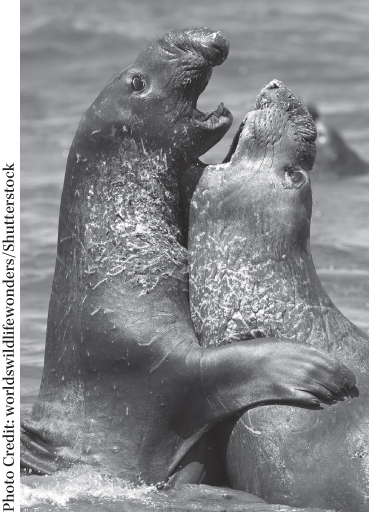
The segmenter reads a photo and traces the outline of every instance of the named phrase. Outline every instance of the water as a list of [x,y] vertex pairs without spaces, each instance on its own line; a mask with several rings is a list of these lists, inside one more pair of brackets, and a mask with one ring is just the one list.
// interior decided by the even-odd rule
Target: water
[[[199,107],[203,112],[213,110],[222,100],[234,115],[234,125],[223,141],[204,158],[208,162],[219,162],[223,157],[243,115],[250,108],[259,89],[275,77],[284,81],[291,90],[303,99],[317,104],[326,122],[336,127],[362,158],[369,160],[369,3],[365,0],[315,0],[291,2],[287,0],[226,0],[190,0],[174,8],[170,0],[137,0],[133,2],[110,0],[33,0],[22,5],[21,153],[22,157],[21,218],[21,408],[23,416],[27,414],[37,394],[42,371],[47,311],[55,260],[59,203],[68,149],[81,116],[113,74],[130,64],[145,45],[171,28],[205,25],[223,32],[230,40],[230,56],[224,65],[215,69],[208,87],[200,98]],[[314,189],[315,201],[312,229],[312,247],[315,263],[324,286],[340,310],[364,331],[369,333],[369,175],[338,181],[318,184]],[[51,488],[38,500],[51,504],[57,493]],[[37,503],[34,496],[28,504]]]
[[[22,502],[24,512],[88,512],[92,510],[100,512],[148,512],[154,509],[164,512],[235,512],[297,512],[297,509],[278,505],[270,505],[250,494],[223,488],[216,488],[205,485],[186,485],[176,489],[159,491],[154,487],[145,485],[134,487],[124,484],[116,478],[111,478],[99,474],[91,468],[75,467],[68,471],[60,472],[57,477],[27,477],[27,486],[23,485]],[[298,509],[301,512],[323,512],[319,509]],[[41,501],[43,505],[34,507],[33,504]]]

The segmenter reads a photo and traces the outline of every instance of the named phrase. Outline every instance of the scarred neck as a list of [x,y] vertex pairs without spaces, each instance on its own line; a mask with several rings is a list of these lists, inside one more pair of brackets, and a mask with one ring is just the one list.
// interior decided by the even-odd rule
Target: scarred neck
[[101,279],[119,276],[125,281],[132,281],[146,290],[152,289],[160,279],[170,276],[184,279],[184,266],[186,259],[186,253],[179,200],[177,169],[167,163],[166,155],[161,153],[146,153],[144,149],[131,144],[120,151],[116,158],[101,164],[98,178],[91,181],[86,190],[87,208],[83,216],[85,250],[83,260],[84,271],[91,277],[91,285]]

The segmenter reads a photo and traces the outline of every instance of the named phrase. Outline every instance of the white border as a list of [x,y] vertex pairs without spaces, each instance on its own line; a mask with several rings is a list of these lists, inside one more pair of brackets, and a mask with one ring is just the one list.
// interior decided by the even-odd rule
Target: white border
[[[14,472],[15,482],[15,494],[14,511],[20,510],[19,498],[19,478],[20,472],[19,465],[20,381],[20,340],[19,329],[20,307],[20,270],[19,265],[20,253],[19,249],[20,213],[20,106],[19,98],[20,92],[20,4],[19,0],[12,0],[8,2],[2,2],[0,9],[1,24],[0,37],[0,60],[1,64],[0,83],[1,111],[0,134],[0,169],[14,162],[15,178],[15,228],[16,238],[15,291],[16,298],[15,307],[15,317],[16,321],[15,334],[15,412],[14,418],[15,434],[15,453],[14,466],[8,469],[2,464],[6,449],[6,441],[2,437],[0,441],[0,488],[1,510],[3,505],[2,501],[5,497],[6,487],[4,481],[6,477],[6,471],[10,469]],[[1,169],[0,206],[1,215],[0,224],[1,241],[5,229],[3,216],[5,212],[5,194],[4,190],[5,178]],[[5,416],[5,392],[0,388],[0,400],[1,432],[6,421]],[[5,287],[1,282],[0,293],[0,311],[1,325],[5,314]],[[1,253],[0,268],[2,282],[5,271],[5,258]],[[0,363],[0,371],[2,377],[4,372],[5,360],[1,356]]]

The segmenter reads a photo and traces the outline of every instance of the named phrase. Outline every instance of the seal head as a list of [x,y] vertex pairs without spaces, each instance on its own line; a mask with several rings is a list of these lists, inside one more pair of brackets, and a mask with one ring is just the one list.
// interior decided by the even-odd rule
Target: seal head
[[222,64],[228,55],[229,43],[221,33],[205,28],[193,28],[189,29],[168,31],[162,38],[147,46],[139,55],[133,64],[113,77],[82,118],[71,149],[72,153],[75,146],[93,146],[98,157],[111,156],[112,151],[120,147],[124,139],[133,139],[138,145],[142,143],[147,151],[160,149],[173,159],[181,158],[187,164],[206,152],[221,139],[231,125],[232,117],[229,111],[222,104],[210,114],[204,114],[196,108],[198,98],[205,88],[211,76],[213,67]]

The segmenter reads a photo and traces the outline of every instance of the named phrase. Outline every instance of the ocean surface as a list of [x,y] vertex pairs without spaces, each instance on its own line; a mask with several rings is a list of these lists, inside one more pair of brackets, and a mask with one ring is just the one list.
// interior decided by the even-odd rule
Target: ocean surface
[[[233,112],[235,122],[226,137],[202,159],[208,163],[221,162],[242,118],[250,108],[260,88],[274,78],[282,80],[298,96],[317,105],[325,122],[338,130],[352,148],[365,160],[369,161],[369,0],[273,0],[188,0],[182,3],[163,0],[120,1],[116,0],[32,0],[21,3],[21,157],[22,171],[21,194],[21,415],[27,416],[37,395],[42,371],[47,313],[55,260],[59,204],[68,151],[81,116],[111,77],[131,63],[146,44],[170,29],[188,26],[206,26],[223,32],[230,40],[230,54],[225,64],[214,70],[212,79],[197,106],[204,112],[214,110],[221,101]],[[319,182],[314,187],[315,200],[312,227],[312,250],[316,267],[325,288],[340,310],[365,332],[369,332],[369,175]],[[41,498],[27,495],[23,504],[31,507],[40,502],[57,505],[57,492],[52,489]]]

